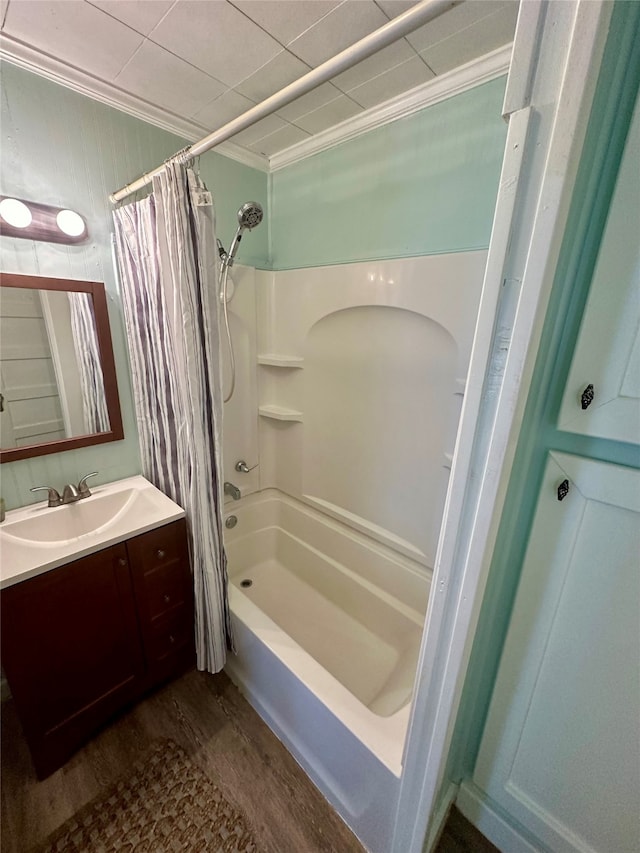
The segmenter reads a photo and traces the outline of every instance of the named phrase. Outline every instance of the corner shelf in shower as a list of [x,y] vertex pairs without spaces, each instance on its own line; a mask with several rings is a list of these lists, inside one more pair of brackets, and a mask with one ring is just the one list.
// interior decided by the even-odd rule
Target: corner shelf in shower
[[302,422],[303,418],[303,413],[297,410],[275,405],[264,405],[259,407],[258,412],[261,417],[288,422]]
[[297,356],[273,354],[262,354],[257,356],[257,361],[259,365],[282,368],[303,368],[303,358]]

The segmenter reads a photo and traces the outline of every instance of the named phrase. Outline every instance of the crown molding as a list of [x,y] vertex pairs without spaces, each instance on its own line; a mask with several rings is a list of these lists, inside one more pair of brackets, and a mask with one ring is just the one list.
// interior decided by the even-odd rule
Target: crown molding
[[427,82],[271,156],[269,160],[269,171],[274,172],[392,122],[411,115],[427,107],[508,73],[512,49],[512,43],[500,48]]
[[[442,75],[288,148],[268,158],[228,141],[220,144],[215,149],[218,153],[245,165],[267,173],[276,171],[355,138],[369,131],[413,114],[425,108],[507,73],[513,45],[509,44]],[[13,37],[3,33],[0,45],[0,58],[91,98],[177,135],[189,142],[196,142],[209,133],[209,129],[120,89],[114,85],[38,50]]]
[[[179,136],[189,142],[197,142],[209,133],[209,129],[144,100],[90,74],[40,51],[3,32],[0,43],[0,58],[13,64],[91,98]],[[268,158],[247,150],[231,142],[223,142],[215,148],[216,152],[250,167],[265,172],[269,171]]]

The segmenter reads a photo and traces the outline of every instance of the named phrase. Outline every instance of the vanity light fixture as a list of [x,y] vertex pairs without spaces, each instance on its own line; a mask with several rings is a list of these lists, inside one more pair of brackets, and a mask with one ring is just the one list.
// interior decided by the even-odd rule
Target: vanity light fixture
[[23,202],[17,199],[7,197],[0,200],[0,219],[15,228],[23,229],[31,224],[33,218],[29,207]]
[[75,244],[83,242],[88,238],[88,232],[86,222],[82,216],[73,210],[51,206],[7,196],[0,196],[0,235],[40,241],[69,244]]

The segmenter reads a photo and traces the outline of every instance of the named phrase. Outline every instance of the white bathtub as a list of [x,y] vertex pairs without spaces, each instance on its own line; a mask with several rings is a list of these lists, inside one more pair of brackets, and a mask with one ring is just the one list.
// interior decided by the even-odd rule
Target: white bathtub
[[226,669],[231,677],[366,846],[377,853],[388,850],[399,785],[411,696],[429,588],[429,570],[313,509],[272,489],[226,505],[224,514],[237,516],[237,527],[225,532],[230,578],[230,600],[238,654],[229,656]]

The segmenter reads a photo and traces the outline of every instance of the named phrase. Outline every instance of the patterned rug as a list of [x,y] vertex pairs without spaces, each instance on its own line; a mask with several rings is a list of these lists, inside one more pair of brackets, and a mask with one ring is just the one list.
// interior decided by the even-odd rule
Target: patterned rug
[[131,773],[108,791],[83,808],[47,839],[34,853],[257,853],[258,847],[243,815],[229,804],[220,791],[173,741],[161,741],[155,749],[133,768]]

